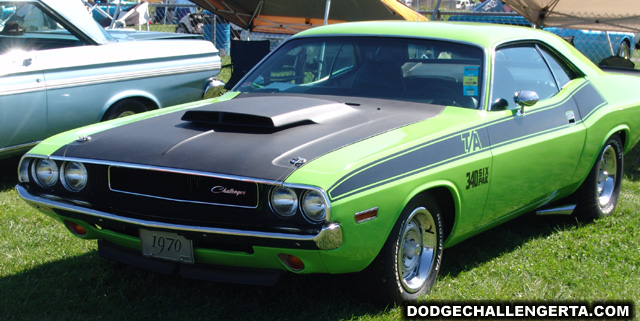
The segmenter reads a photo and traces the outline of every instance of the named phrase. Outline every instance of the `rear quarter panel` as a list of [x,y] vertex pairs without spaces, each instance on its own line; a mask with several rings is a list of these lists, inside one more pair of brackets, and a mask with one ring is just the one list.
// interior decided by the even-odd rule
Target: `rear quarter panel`
[[588,172],[595,162],[597,156],[605,142],[610,136],[618,132],[622,133],[625,152],[627,152],[640,141],[640,99],[632,92],[640,87],[640,77],[624,75],[615,73],[603,73],[600,75],[587,78],[594,86],[605,102],[603,107],[595,110],[587,115],[583,115],[587,129],[587,142],[582,159],[582,164],[579,168],[581,177],[586,178]]

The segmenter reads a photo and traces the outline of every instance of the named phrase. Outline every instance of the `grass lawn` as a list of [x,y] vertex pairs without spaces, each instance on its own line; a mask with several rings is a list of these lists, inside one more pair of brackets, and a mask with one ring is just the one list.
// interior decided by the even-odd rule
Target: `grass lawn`
[[[287,276],[274,287],[257,287],[194,281],[151,273],[101,259],[97,254],[95,241],[79,241],[56,222],[25,204],[15,193],[17,159],[0,160],[0,320],[8,320],[259,320],[379,320],[402,319],[403,307],[378,307],[360,296],[361,279],[345,275]],[[560,216],[524,216],[446,250],[439,280],[427,300],[458,301],[493,300],[593,302],[598,301],[627,301],[640,308],[640,182],[627,179],[623,182],[622,196],[614,216],[588,224],[576,223],[573,218]],[[626,158],[631,162],[635,155]]]

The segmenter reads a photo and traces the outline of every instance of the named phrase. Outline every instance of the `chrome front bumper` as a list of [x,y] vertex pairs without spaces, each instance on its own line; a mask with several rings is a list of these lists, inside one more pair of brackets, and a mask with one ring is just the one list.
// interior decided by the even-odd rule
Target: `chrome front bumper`
[[341,226],[336,223],[328,223],[323,226],[319,233],[315,235],[305,235],[284,233],[252,231],[201,226],[185,225],[175,224],[130,218],[92,209],[71,203],[62,199],[54,199],[54,197],[44,197],[31,193],[27,187],[23,183],[16,186],[16,189],[20,197],[33,207],[45,212],[49,211],[58,215],[65,215],[58,213],[61,211],[69,212],[85,216],[106,220],[124,223],[146,228],[200,233],[241,237],[249,239],[255,239],[290,242],[297,243],[295,242],[305,243],[312,242],[320,250],[330,250],[339,248],[342,244],[342,235]]

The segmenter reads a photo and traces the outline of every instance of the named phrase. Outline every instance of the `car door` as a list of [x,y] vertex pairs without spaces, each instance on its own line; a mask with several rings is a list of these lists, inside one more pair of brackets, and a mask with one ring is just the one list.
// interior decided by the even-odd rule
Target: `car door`
[[[491,93],[491,105],[487,115],[487,130],[492,149],[493,159],[488,197],[482,221],[487,224],[511,214],[519,214],[541,206],[566,192],[566,186],[570,183],[582,152],[585,139],[585,129],[579,118],[579,113],[574,97],[586,84],[578,71],[563,63],[552,51],[539,44],[520,44],[499,48],[495,52]],[[535,91],[539,96],[539,101],[531,107],[525,107],[522,114],[513,97],[515,93],[524,90]]]
[[2,69],[0,73],[0,154],[7,156],[18,152],[44,138],[46,127],[47,108],[46,101],[46,86],[42,73],[33,69],[33,54],[25,51],[0,51],[0,65]]

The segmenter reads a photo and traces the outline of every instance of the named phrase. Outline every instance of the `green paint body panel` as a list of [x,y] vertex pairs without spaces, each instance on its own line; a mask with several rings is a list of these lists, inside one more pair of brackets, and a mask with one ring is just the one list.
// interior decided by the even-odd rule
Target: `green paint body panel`
[[[640,101],[632,90],[640,87],[640,78],[603,72],[563,40],[550,33],[529,28],[496,26],[484,24],[434,22],[370,22],[332,25],[303,32],[293,37],[316,37],[328,35],[363,35],[451,39],[484,48],[486,63],[484,84],[491,84],[491,66],[496,48],[509,43],[530,40],[546,44],[568,59],[583,75],[570,82],[556,95],[525,109],[525,115],[519,118],[513,110],[494,111],[447,107],[437,116],[371,137],[332,151],[306,163],[285,179],[284,183],[318,187],[326,192],[330,200],[331,221],[341,225],[343,242],[339,248],[331,250],[299,250],[257,247],[252,255],[202,249],[195,250],[198,262],[232,266],[288,270],[277,258],[278,253],[292,254],[301,258],[307,267],[299,273],[341,273],[361,271],[373,261],[383,246],[405,205],[417,195],[435,189],[446,190],[454,203],[446,207],[454,210],[445,214],[453,217],[444,247],[450,247],[470,237],[515,217],[572,194],[586,178],[606,140],[615,133],[621,133],[626,152],[640,140]],[[518,128],[520,124],[573,101],[572,95],[592,85],[605,103],[577,122],[500,140],[500,128]],[[197,107],[212,102],[233,99],[239,92],[232,92],[213,100],[186,104],[90,126],[54,136],[32,149],[27,156],[47,156],[78,138],[146,118]],[[418,152],[434,150],[445,144],[460,151],[458,155],[433,163],[416,164],[412,171],[399,173],[344,191],[340,189],[357,178],[406,158],[419,162]],[[94,228],[85,224],[89,238],[102,238],[129,248],[140,248],[138,239]],[[355,213],[378,208],[378,214],[375,220],[357,223],[354,218]],[[489,96],[485,91],[483,105],[488,106]],[[557,167],[544,166],[549,162],[558,163]],[[56,214],[46,213],[59,219]]]

